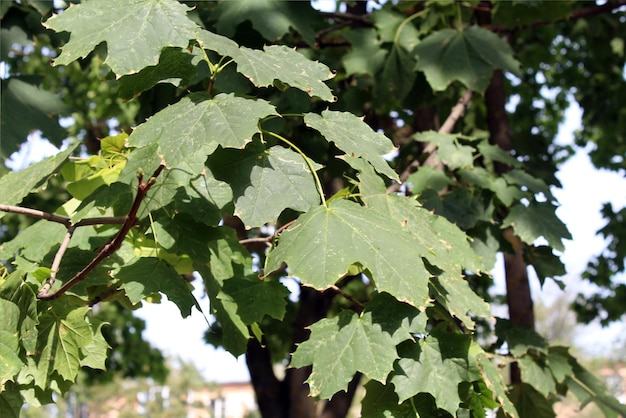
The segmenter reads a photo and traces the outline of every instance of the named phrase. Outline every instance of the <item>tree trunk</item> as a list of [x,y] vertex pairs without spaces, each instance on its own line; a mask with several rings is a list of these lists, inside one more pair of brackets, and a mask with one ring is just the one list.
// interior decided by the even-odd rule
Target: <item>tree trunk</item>
[[[523,258],[524,244],[514,233],[512,229],[508,228],[504,232],[504,237],[511,245],[513,252],[504,254],[507,295],[507,300],[509,315],[512,325],[534,328],[534,322],[533,303],[531,295],[527,269],[527,265]],[[502,71],[498,70],[493,73],[491,82],[485,94],[485,98],[487,109],[487,118],[490,134],[490,142],[509,152],[513,149],[510,133],[508,119],[505,108],[506,99],[505,90],[505,80]],[[517,363],[512,363],[511,368],[511,384],[521,383],[520,372]],[[498,173],[503,173],[510,169],[507,165],[499,164],[495,166]]]

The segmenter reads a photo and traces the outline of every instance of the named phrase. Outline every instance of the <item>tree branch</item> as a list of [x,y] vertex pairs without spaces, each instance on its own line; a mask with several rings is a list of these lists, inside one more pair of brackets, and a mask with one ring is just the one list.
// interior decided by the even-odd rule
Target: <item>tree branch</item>
[[583,8],[573,10],[571,16],[553,21],[543,20],[539,20],[527,25],[518,26],[512,29],[507,28],[497,25],[491,25],[491,30],[496,33],[511,33],[527,29],[535,28],[551,24],[574,21],[579,19],[606,13],[612,12],[626,5],[626,0],[617,0],[615,1],[609,1],[606,3],[598,6],[594,6]]
[[63,224],[66,228],[92,225],[111,224],[124,224],[126,217],[96,217],[83,219],[75,224],[72,224],[71,219],[66,217],[39,210],[17,206],[2,204],[0,204],[0,211],[10,213],[21,214],[54,222]]
[[[473,95],[473,91],[468,89],[464,93],[455,106],[452,108],[450,113],[438,131],[441,134],[451,134],[456,123],[464,114],[465,110]],[[409,176],[419,168],[420,164],[416,159],[409,165],[408,165],[400,176],[400,183],[394,183],[388,187],[387,194],[398,192],[402,183],[406,181]],[[432,143],[428,143],[425,147],[423,152],[429,155],[422,165],[428,165],[443,169],[443,166],[441,162],[436,160],[436,146]]]
[[51,273],[51,277],[37,294],[37,298],[41,300],[54,300],[61,296],[71,288],[86,278],[91,271],[105,259],[119,249],[128,232],[132,227],[136,220],[137,213],[141,203],[149,190],[155,182],[157,178],[165,167],[162,163],[145,183],[143,180],[143,174],[138,174],[139,181],[137,194],[121,228],[115,236],[104,245],[96,257],[86,266],[72,278],[66,282],[58,289],[50,294],[50,292],[54,279]]

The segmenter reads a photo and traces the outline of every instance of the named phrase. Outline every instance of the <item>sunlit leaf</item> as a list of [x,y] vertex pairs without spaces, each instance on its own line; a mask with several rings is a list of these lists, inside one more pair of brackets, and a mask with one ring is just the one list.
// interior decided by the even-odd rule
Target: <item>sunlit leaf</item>
[[136,73],[145,67],[157,64],[163,47],[175,47],[186,48],[191,40],[195,38],[198,26],[186,16],[188,7],[180,3],[166,0],[110,0],[105,2],[87,2],[71,6],[61,14],[53,16],[45,22],[46,26],[58,32],[66,31],[71,33],[69,42],[63,46],[61,55],[55,60],[55,65],[65,65],[77,59],[86,57],[100,42],[107,42],[107,57],[106,62],[117,76]]

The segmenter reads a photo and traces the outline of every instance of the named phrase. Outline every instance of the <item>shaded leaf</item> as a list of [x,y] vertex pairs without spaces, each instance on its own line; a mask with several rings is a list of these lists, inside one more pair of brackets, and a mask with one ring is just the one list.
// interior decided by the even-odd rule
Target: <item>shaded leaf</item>
[[157,64],[163,47],[174,47],[187,48],[190,41],[196,37],[198,26],[185,15],[189,7],[174,1],[166,0],[110,0],[106,2],[88,2],[77,5],[72,5],[61,14],[53,16],[45,22],[45,26],[58,32],[66,31],[71,33],[70,39],[62,49],[62,53],[55,60],[54,65],[65,65],[80,58],[84,58],[100,43],[107,42],[107,58],[105,63],[109,65],[115,74],[119,76],[138,72],[143,68]]
[[356,372],[361,372],[371,379],[384,382],[388,373],[392,370],[393,363],[397,356],[394,342],[389,334],[382,331],[381,326],[372,321],[372,314],[367,312],[360,316],[351,311],[342,311],[337,317],[323,319],[311,326],[311,335],[308,340],[299,345],[292,358],[291,367],[300,367],[313,364],[313,369],[307,381],[311,390],[311,395],[327,399],[340,390],[345,390]]
[[561,251],[565,250],[561,239],[572,239],[571,235],[566,227],[561,220],[557,217],[555,212],[556,208],[553,204],[546,202],[531,202],[529,206],[519,204],[513,207],[503,222],[502,228],[513,226],[515,232],[522,240],[528,244],[532,244],[537,238],[544,237],[554,249]]
[[178,48],[165,48],[161,53],[158,64],[144,68],[136,74],[127,75],[122,77],[119,81],[119,95],[124,99],[129,99],[138,94],[151,88],[158,83],[169,83],[176,86],[187,85],[198,72],[197,65],[199,61],[197,57],[185,50]]
[[232,302],[238,307],[237,312],[241,319],[246,324],[260,323],[266,314],[275,319],[282,319],[286,311],[287,297],[290,293],[288,289],[280,283],[267,278],[263,280],[256,275],[252,275],[247,277],[234,277],[225,281],[221,291],[217,297],[222,300],[226,300]]
[[191,307],[198,305],[192,294],[188,284],[173,268],[166,263],[155,258],[144,257],[131,264],[123,266],[115,276],[119,280],[123,282],[121,289],[125,290],[127,296],[133,304],[138,303],[147,296],[153,293],[160,292],[166,295],[168,299],[177,305],[180,310],[183,317],[188,317],[191,313]]
[[1,80],[1,98],[0,127],[2,134],[2,139],[0,143],[0,155],[6,158],[19,149],[19,144],[25,141],[28,135],[35,130],[41,131],[42,135],[55,145],[60,146],[62,141],[67,135],[67,131],[59,125],[57,116],[69,112],[68,108],[57,95],[16,78],[10,78]]
[[319,14],[315,13],[308,2],[286,2],[279,0],[241,0],[234,2],[226,2],[220,3],[217,9],[219,16],[217,20],[217,28],[219,32],[229,36],[233,36],[238,25],[245,20],[250,20],[254,28],[267,39],[271,41],[281,38],[290,32],[290,28],[297,30],[307,43],[313,47],[315,43],[315,35],[312,25],[320,20]]
[[344,36],[350,43],[352,47],[343,57],[342,61],[345,67],[346,75],[359,74],[368,74],[372,76],[376,75],[385,61],[387,53],[377,36],[376,30],[371,27],[366,29],[356,29],[345,33]]
[[372,316],[372,321],[380,326],[383,332],[390,334],[395,345],[408,339],[413,339],[414,334],[420,334],[425,333],[427,320],[426,315],[413,306],[399,301],[395,298],[387,293],[378,293],[370,301],[365,304],[365,312],[370,312]]
[[506,414],[511,417],[517,418],[520,416],[507,394],[506,384],[503,379],[501,372],[488,355],[484,352],[476,355],[476,360],[481,372],[484,381],[488,388],[494,393],[497,400]]
[[280,146],[275,146],[266,150],[264,145],[257,141],[252,143],[244,150],[218,150],[210,158],[207,164],[218,180],[226,181],[233,188],[235,208],[235,215],[241,218],[246,226],[257,227],[269,222],[274,222],[285,208],[303,212],[320,203],[320,197],[316,188],[313,175],[302,157],[295,152]]
[[472,26],[461,31],[450,29],[445,29],[435,32],[424,39],[414,48],[413,53],[417,55],[417,68],[425,73],[427,80],[435,91],[444,91],[450,83],[456,80],[460,81],[470,89],[482,93],[486,90],[494,70],[501,69],[517,74],[519,70],[519,64],[513,57],[513,53],[509,45],[492,32],[477,26]]

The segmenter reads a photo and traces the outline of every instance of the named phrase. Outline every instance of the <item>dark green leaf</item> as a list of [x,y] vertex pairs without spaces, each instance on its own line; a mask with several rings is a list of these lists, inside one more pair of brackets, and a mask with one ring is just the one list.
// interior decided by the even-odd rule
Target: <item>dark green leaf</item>
[[503,222],[503,227],[512,226],[516,234],[526,243],[531,244],[539,237],[544,237],[554,249],[561,251],[565,250],[561,239],[570,239],[572,238],[567,228],[559,218],[555,214],[556,208],[553,204],[546,202],[532,202],[528,207],[520,204],[513,207]]
[[461,31],[450,29],[445,29],[438,31],[427,37],[412,50],[418,57],[417,68],[425,73],[428,81],[434,90],[441,91],[445,90],[452,81],[458,80],[470,89],[482,93],[486,90],[494,70],[501,69],[517,74],[519,70],[519,64],[514,58],[510,46],[494,33],[486,29],[476,26],[472,26]]
[[163,261],[153,258],[141,258],[132,264],[122,267],[115,277],[123,283],[121,289],[125,290],[126,294],[132,303],[137,303],[147,296],[157,292],[161,292],[167,296],[169,300],[176,304],[180,310],[183,317],[188,317],[191,313],[191,307],[198,305],[192,294],[188,284],[173,268]]
[[218,180],[226,181],[233,188],[235,207],[235,215],[239,216],[246,226],[258,227],[268,222],[275,222],[282,211],[287,208],[303,212],[320,203],[320,197],[315,184],[313,175],[301,155],[280,146],[275,146],[266,150],[264,145],[259,142],[253,142],[244,150],[218,150],[210,158],[207,164]]
[[67,131],[58,124],[58,115],[66,113],[70,110],[57,95],[16,78],[11,78],[7,80],[3,79],[1,85],[2,91],[1,98],[0,127],[2,134],[2,141],[0,141],[0,155],[6,158],[18,149],[19,145],[26,140],[28,134],[36,130],[41,131],[42,135],[56,145],[60,147],[62,139],[66,138]]

